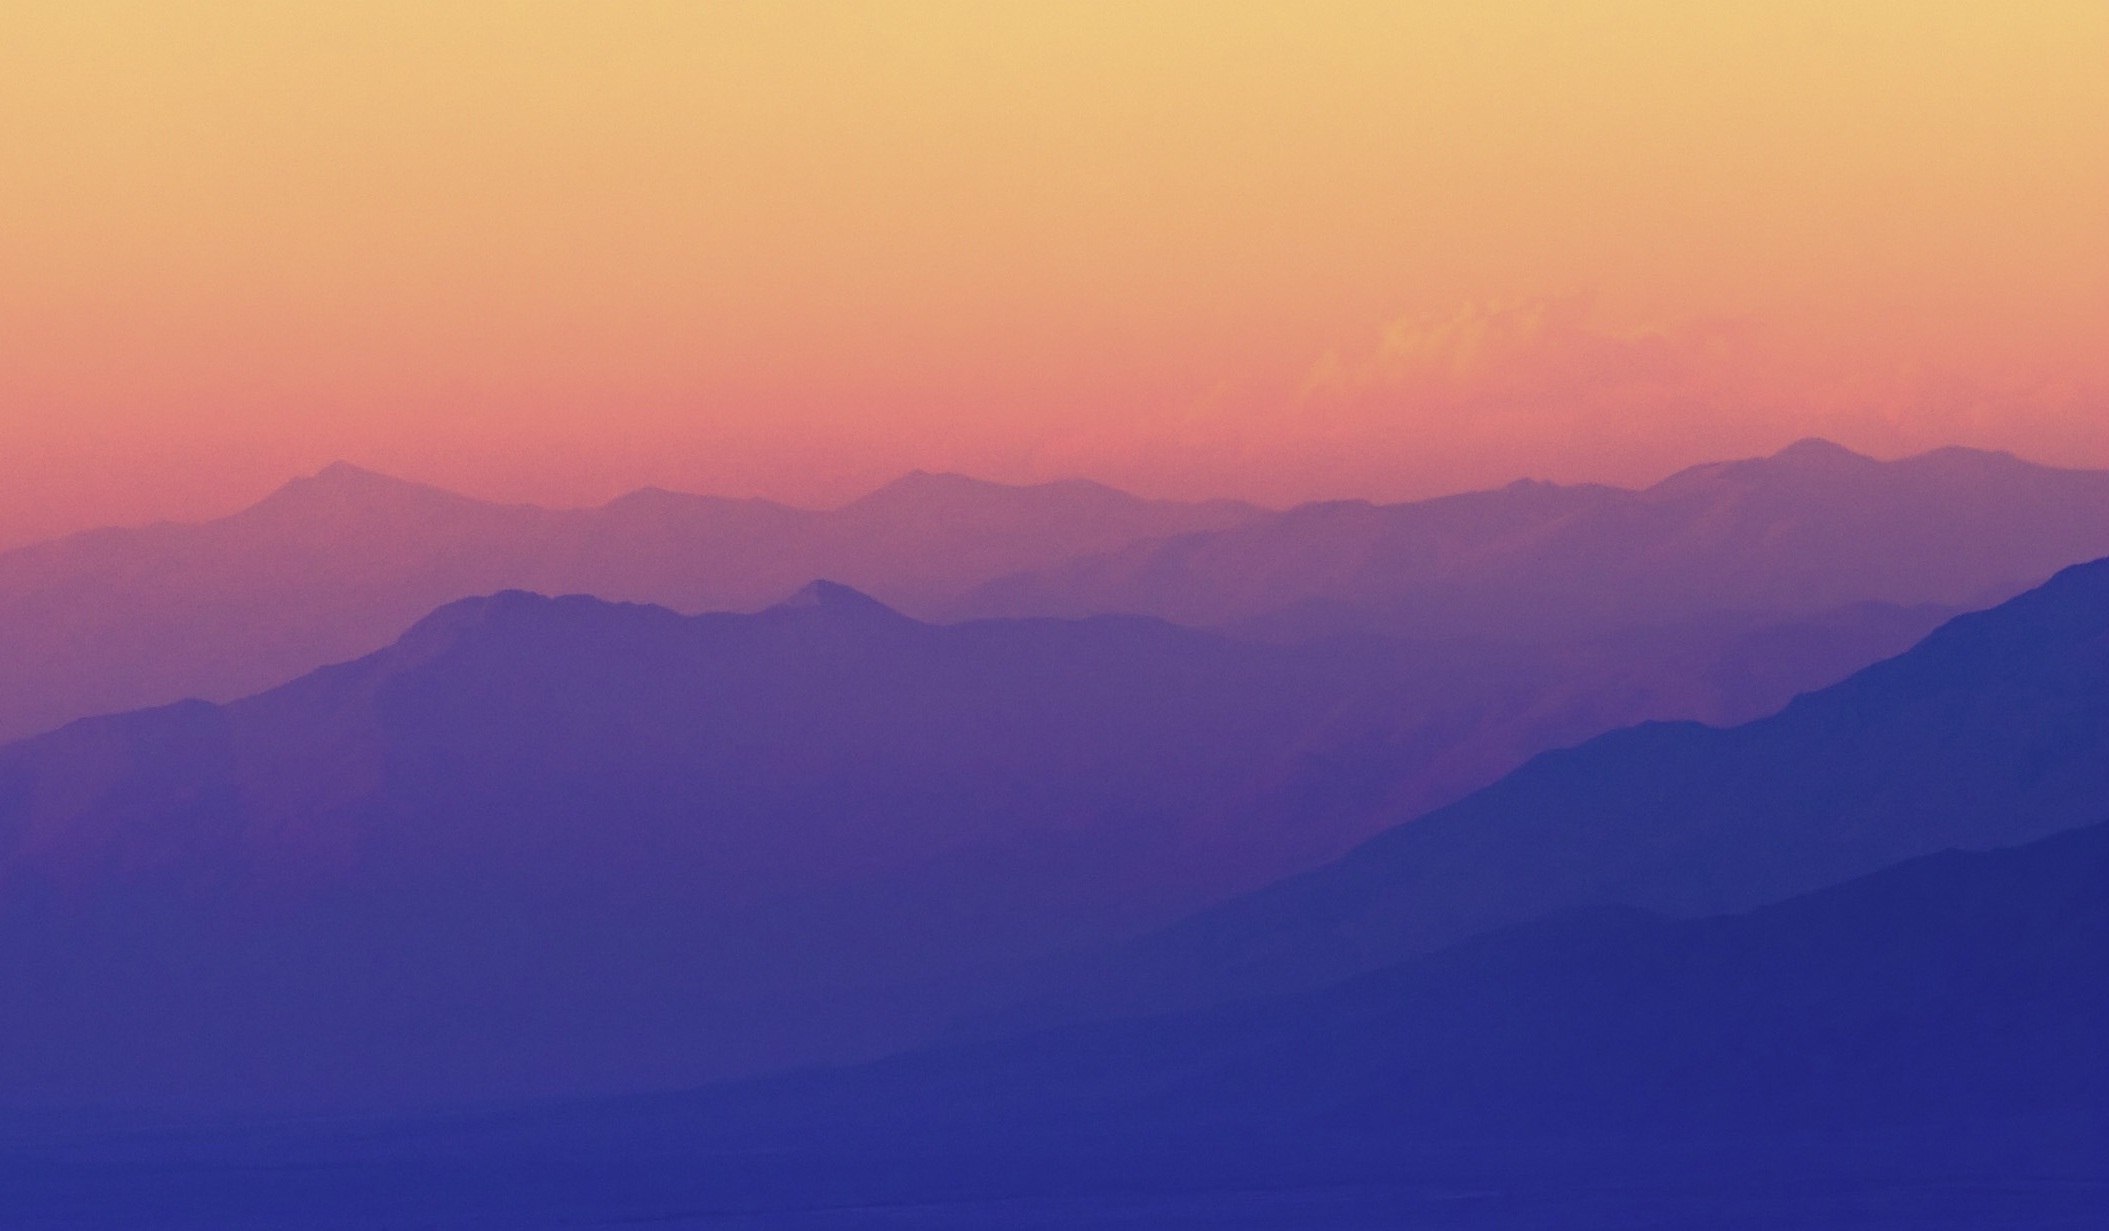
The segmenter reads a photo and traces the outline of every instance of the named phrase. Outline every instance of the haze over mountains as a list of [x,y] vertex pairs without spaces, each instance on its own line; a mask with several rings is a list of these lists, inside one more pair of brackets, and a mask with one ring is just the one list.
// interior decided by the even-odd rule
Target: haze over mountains
[[1142,613],[1197,626],[1233,627],[1271,637],[1380,630],[1431,638],[1563,639],[1731,610],[1766,615],[1805,614],[1865,601],[1975,608],[2012,596],[2064,566],[2109,555],[2109,472],[2054,469],[1996,453],[1950,448],[1892,462],[1878,462],[1823,441],[1807,439],[1769,458],[1695,466],[1642,491],[1522,482],[1501,489],[1398,505],[1340,502],[1308,505],[1237,527],[1136,544],[1029,575],[995,581],[945,608],[948,615]]
[[[1136,617],[927,626],[842,587],[815,586],[797,602],[754,615],[682,617],[663,609],[511,593],[443,608],[388,651],[227,707],[195,703],[87,722],[0,751],[1,975],[24,995],[6,1005],[0,1085],[12,1100],[400,1100],[661,1084],[905,1043],[1017,978],[1001,973],[1066,945],[1111,942],[1410,815],[1386,794],[1422,753],[1394,727],[1423,662],[1394,642],[1244,643]],[[1485,792],[1388,833],[1339,861],[1110,952],[1109,966],[1052,966],[1055,1013],[1135,1011],[1309,985],[1551,911],[1605,900],[1692,914],[1751,906],[1954,844],[1995,847],[2097,820],[2109,784],[2109,562],[2074,569],[2004,607],[1954,621],[1916,649],[1747,727],[1646,726],[1540,759]]]
[[[510,588],[656,603],[682,612],[761,609],[813,580],[837,580],[921,618],[1139,613],[1288,640],[1347,631],[1416,640],[1595,641],[1673,625],[1672,642],[1740,637],[1770,623],[1814,620],[1871,649],[1821,673],[1785,672],[1771,704],[1904,646],[1949,610],[1989,604],[2109,547],[2109,473],[2062,471],[1960,449],[1884,464],[1811,442],[1771,458],[1694,469],[1643,492],[1531,484],[1405,505],[1325,504],[1275,514],[1240,504],[1145,501],[1084,481],[1021,488],[918,473],[834,512],[647,490],[588,511],[493,505],[340,465],[292,484],[249,510],[211,523],[97,531],[0,555],[0,740],[86,717],[193,697],[227,701],[380,648],[440,604]],[[1634,715],[1733,721],[1763,710],[1702,703]]]
[[194,697],[227,701],[380,648],[437,606],[510,588],[656,603],[686,612],[759,609],[823,577],[857,586],[910,610],[924,610],[986,579],[1155,536],[1236,524],[1261,512],[1234,502],[1191,504],[1143,500],[1083,481],[1014,488],[947,475],[913,474],[839,510],[815,513],[778,504],[643,490],[596,509],[560,510],[490,504],[340,464],[290,484],[249,510],[209,523],[94,531],[0,555],[0,739],[19,737],[81,717]]
[[[390,610],[504,573],[606,592],[666,586],[692,606],[820,566],[869,569],[925,611],[1038,587],[1094,601],[1113,561],[1154,560],[1122,602],[1182,594],[1186,624],[1135,613],[922,620],[834,580],[751,611],[686,614],[665,606],[511,590],[455,599],[376,651],[224,703],[196,700],[97,717],[0,746],[0,1180],[55,1225],[350,1225],[649,1219],[768,1226],[1041,1226],[1018,1194],[1060,1195],[1053,1225],[1635,1225],[1637,1211],[1602,1195],[1619,1168],[1687,1219],[1754,1175],[1881,1172],[1916,1226],[1957,1207],[1926,1196],[1965,1160],[2035,1225],[2092,1226],[2108,1072],[2109,557],[2061,570],[1988,610],[1952,615],[2109,527],[2095,500],[2106,475],[2042,471],[1991,454],[1874,463],[1819,444],[1700,471],[1641,493],[1526,486],[1410,506],[1290,510],[1152,505],[1086,485],[1008,489],[920,475],[843,512],[645,494],[579,514],[487,505],[341,468],[211,526],[108,532],[0,559],[23,586],[6,614],[23,677],[62,681],[67,664],[114,663],[101,688],[169,687],[182,674],[283,669],[332,639],[374,634]],[[128,1118],[357,1108],[383,1118],[188,1129],[171,1136],[57,1132],[83,1107]],[[1460,1177],[1503,1175],[1501,1201],[1568,1186],[1538,1222],[1453,1219]],[[619,1092],[663,1093],[470,1115],[390,1119],[411,1108]],[[1401,1160],[1425,1159],[1436,1187],[1399,1189]]]
[[0,22],[0,1231],[2109,1231],[2109,3],[1987,4],[879,0],[17,3]]
[[[0,903],[8,912],[0,969],[36,994],[6,1008],[0,1089],[49,1092],[270,1091],[451,1091],[454,1096],[684,1080],[876,1046],[957,1007],[943,989],[982,969],[1135,930],[1329,856],[1382,823],[1394,789],[1460,748],[1442,707],[1460,667],[1389,643],[1287,647],[1240,642],[1143,618],[923,625],[847,588],[821,582],[762,614],[683,617],[665,609],[509,592],[443,607],[388,650],[226,707],[196,702],[84,722],[0,750]],[[1507,678],[1526,704],[1538,700],[1525,666]]]

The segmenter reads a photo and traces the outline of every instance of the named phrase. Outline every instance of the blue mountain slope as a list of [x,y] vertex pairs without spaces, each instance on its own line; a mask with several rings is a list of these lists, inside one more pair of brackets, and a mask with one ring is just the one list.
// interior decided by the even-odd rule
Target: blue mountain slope
[[2045,585],[1995,609],[1955,618],[1910,651],[1795,701],[1779,714],[1725,730],[1690,724],[1645,724],[1539,757],[1491,787],[1381,835],[1333,863],[1218,907],[1113,951],[1088,955],[1050,978],[1064,989],[1010,1023],[1154,1011],[1318,985],[1565,907],[1612,903],[1689,916],[1743,909],[1949,847],[1990,849],[2100,820],[2109,797],[2109,560],[2066,569]]
[[0,752],[0,987],[0,1101],[423,1101],[687,1083],[786,1063],[865,1056],[927,1036],[955,1014],[991,1005],[991,973],[1080,944],[1127,937],[1341,852],[1425,791],[1514,763],[1503,732],[1527,746],[1616,724],[1618,710],[1571,697],[1559,664],[1370,640],[1283,646],[1241,642],[1140,617],[922,624],[846,587],[818,582],[770,611],[685,617],[663,608],[510,592],[440,608],[387,650],[226,706],[196,702],[80,722]]
[[1297,1142],[1306,1138],[1440,1140],[1460,1133],[1524,1137],[1569,1132],[1746,1134],[1918,1123],[1992,1124],[2016,1116],[2109,1114],[2109,825],[2096,824],[2005,851],[1934,854],[1748,913],[1681,920],[1623,907],[1582,908],[1502,930],[1326,988],[1181,1015],[1086,1025],[699,1095],[687,1110],[747,1141],[811,1142],[833,1134],[900,1133],[967,1153],[980,1140]]
[[22,1212],[61,1225],[412,1225],[982,1228],[1076,1226],[1299,1228],[1450,1227],[2087,1227],[2109,1209],[2109,825],[2094,825],[2005,851],[1936,854],[1745,914],[1681,921],[1623,908],[1582,909],[1504,930],[1324,990],[1175,1016],[1094,1025],[701,1091],[424,1119],[291,1123],[147,1134],[47,1133],[38,1145],[0,1140],[0,1171]]
[[[1183,1013],[1092,1023],[690,1092],[412,1120],[323,1121],[121,1135],[25,1127],[0,1148],[12,1209],[50,1225],[594,1225],[1002,1227],[1137,1225],[1177,1227],[2089,1227],[2109,1213],[2109,843],[2102,735],[2109,564],[2079,567],[2000,609],[1956,621],[1915,651],[1744,729],[1643,728],[1552,757],[1453,811],[1492,825],[1484,845],[1414,847],[1411,824],[1335,866],[1240,902],[1241,938],[1270,918],[1282,943],[1259,954],[1360,969],[1345,981]],[[1385,893],[1409,853],[1484,858],[1522,885],[1613,884],[1640,906],[1583,891],[1504,900],[1522,919],[1487,927],[1416,914]],[[923,637],[925,627],[823,588],[743,632],[745,650],[815,618],[830,637]],[[401,671],[475,670],[444,619],[401,648]],[[1601,828],[1542,857],[1522,839],[1561,834],[1561,821]],[[1874,870],[1839,870],[1881,856],[1886,843],[1933,850]],[[545,615],[598,619],[599,606],[508,601]],[[1772,904],[1718,914],[1703,903],[1763,893]],[[169,765],[191,764],[209,744],[163,744]],[[112,792],[111,816],[139,816],[142,794]],[[356,695],[357,671],[308,683]],[[507,753],[516,769],[551,754],[532,744]],[[644,628],[686,626],[666,613],[635,611]],[[509,684],[503,697],[529,713],[539,700]],[[1834,883],[1807,893],[1778,886],[1816,876]],[[180,796],[209,818],[210,790]],[[1445,926],[1479,934],[1445,944]],[[649,686],[640,671],[615,694]]]

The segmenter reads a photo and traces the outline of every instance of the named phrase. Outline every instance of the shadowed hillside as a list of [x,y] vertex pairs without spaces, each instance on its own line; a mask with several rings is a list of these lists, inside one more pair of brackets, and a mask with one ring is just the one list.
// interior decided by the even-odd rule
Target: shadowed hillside
[[2090,1227],[2109,1206],[2109,982],[2109,829],[2099,824],[2010,850],[1933,855],[1746,914],[1678,921],[1617,907],[1556,914],[1318,991],[1185,1015],[1078,1028],[715,1089],[420,1120],[313,1122],[136,1134],[47,1125],[35,1138],[0,1133],[0,1168],[18,1214],[74,1225],[602,1225],[958,1229],[1128,1226],[1267,1229],[1736,1227]]
[[[1619,679],[1626,695],[1575,688],[1571,663],[1372,640],[1281,646],[1237,641],[1138,617],[926,625],[831,582],[759,614],[682,616],[663,608],[508,592],[439,609],[388,650],[227,706],[195,702],[78,723],[0,751],[0,972],[34,992],[0,1010],[0,1088],[16,1099],[417,1099],[674,1082],[876,1049],[919,1037],[972,1004],[984,975],[1081,944],[1119,939],[1336,855],[1399,811],[1472,788],[1547,740],[1580,738],[1679,693],[1676,680]],[[1616,677],[1615,646],[1590,668]]]
[[1490,788],[1375,838],[1334,863],[1216,908],[1118,951],[1086,957],[1065,975],[1070,991],[1026,1015],[1119,1014],[1313,986],[1562,908],[1614,903],[1687,916],[1742,909],[1938,850],[2006,846],[2100,819],[2109,794],[2109,559],[2065,570],[2043,586],[1989,611],[1958,617],[1908,652],[1797,700],[1777,715],[1727,730],[1691,724],[1645,724],[1537,758]]

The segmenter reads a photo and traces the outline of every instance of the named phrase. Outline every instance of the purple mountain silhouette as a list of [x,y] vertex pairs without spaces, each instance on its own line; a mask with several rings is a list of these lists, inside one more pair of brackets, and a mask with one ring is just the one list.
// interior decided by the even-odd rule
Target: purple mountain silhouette
[[[1502,712],[1519,724],[1590,723],[1515,655],[1470,662],[1382,639],[1283,645],[1238,641],[1138,617],[924,625],[846,587],[819,583],[762,614],[682,616],[663,608],[507,593],[441,608],[387,650],[229,706],[194,702],[80,723],[0,750],[0,978],[25,993],[0,1008],[0,1095],[11,1100],[409,1100],[674,1083],[817,1057],[854,1056],[917,1038],[1011,983],[987,977],[1080,944],[1116,941],[1333,853],[1392,817]],[[1588,868],[1536,836],[1491,825],[1464,834],[1425,933],[1438,939],[1568,899],[1526,873],[1534,851],[1560,868]],[[1368,894],[1324,892],[1287,923],[1240,899],[1223,917],[1256,919],[1250,943],[1295,954]],[[2045,708],[1990,704],[1968,675],[1952,708],[2026,740]],[[2001,787],[2000,823],[2019,833],[2042,823],[2033,795]],[[1789,708],[1774,724],[1839,705],[1835,689]],[[1745,740],[1764,723],[1730,732],[1680,726],[1690,740]],[[2058,645],[2026,649],[2087,687]],[[1334,952],[1310,950],[1310,972],[1352,971]],[[1387,956],[1384,925],[1342,920]],[[1953,758],[1923,775],[1935,794],[1959,766]],[[1623,781],[1676,769],[1643,757]],[[1457,806],[1483,808],[1529,774]],[[1588,791],[1562,784],[1557,799],[1582,806]],[[1909,833],[1877,854],[1911,853]],[[1831,731],[1826,754],[1856,751]],[[2019,603],[1979,619],[2012,622]],[[1428,833],[1459,830],[1439,812]]]
[[1259,511],[1236,503],[1188,504],[1142,500],[1084,481],[1015,488],[948,475],[914,474],[839,511],[809,512],[767,502],[640,491],[597,509],[560,511],[485,503],[340,464],[290,484],[250,509],[211,523],[96,531],[0,555],[0,739],[16,738],[81,717],[196,697],[227,701],[382,647],[443,602],[512,588],[659,603],[685,612],[758,609],[818,577],[837,578],[910,610],[923,610],[992,577],[1119,547],[1134,539],[1238,524]]
[[386,650],[227,706],[196,702],[90,720],[0,750],[0,977],[24,992],[0,1008],[0,1098],[409,1099],[668,1083],[812,1057],[860,1054],[933,1028],[980,971],[1139,930],[1342,850],[1396,794],[1455,757],[1484,710],[1558,722],[1561,701],[1521,663],[1500,672],[1387,642],[1281,646],[1241,642],[1140,617],[924,625],[846,587],[822,582],[759,614],[682,616],[664,608],[508,592],[442,607]]
[[[338,464],[220,522],[97,531],[0,555],[0,740],[81,718],[195,697],[224,702],[381,647],[441,603],[509,588],[656,603],[685,612],[758,609],[818,577],[838,579],[914,615],[1145,613],[1282,640],[1364,631],[1423,642],[1530,639],[1571,647],[1579,679],[1600,678],[1601,642],[1663,635],[1661,659],[1623,652],[1617,668],[1666,682],[1670,663],[1710,671],[1688,647],[1782,623],[1826,626],[1828,673],[1787,670],[1754,701],[1709,699],[1714,684],[1687,671],[1675,685],[1691,699],[1618,716],[1745,719],[1907,644],[1943,609],[1994,602],[2065,565],[2109,550],[2109,475],[2037,468],[2000,455],[1951,450],[1884,465],[1811,441],[1769,459],[1696,468],[1643,493],[1531,484],[1408,505],[1325,504],[1274,514],[1230,502],[1192,505],[1142,500],[1081,480],[1018,488],[919,472],[832,513],[646,489],[598,509],[564,511],[488,504]],[[1926,610],[1905,619],[1868,602]]]
[[1693,467],[1643,491],[1524,482],[1496,490],[1388,507],[1349,502],[1308,505],[1240,526],[1133,544],[1113,552],[990,583],[946,608],[951,615],[1149,613],[1182,623],[1284,637],[1353,629],[1426,639],[1465,636],[1555,640],[1729,610],[1783,617],[1868,601],[1981,608],[2037,584],[2059,568],[2109,554],[2109,472],[2053,469],[2000,454],[1950,448],[1886,464],[1810,439],[1768,458]]

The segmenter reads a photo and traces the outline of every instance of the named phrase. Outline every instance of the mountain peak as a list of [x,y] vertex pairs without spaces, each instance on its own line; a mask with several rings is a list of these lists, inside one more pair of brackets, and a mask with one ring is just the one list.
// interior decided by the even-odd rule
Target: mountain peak
[[915,468],[851,503],[855,505],[886,502],[925,500],[1001,488],[1005,486],[954,472],[931,472]]
[[1804,465],[1862,464],[1872,462],[1873,459],[1825,439],[1817,437],[1806,437],[1793,442],[1776,452],[1769,460]]
[[816,579],[767,610],[778,612],[818,611],[831,615],[863,619],[882,618],[891,620],[906,619],[891,607],[851,587],[825,579]]
[[377,481],[393,481],[383,474],[340,459],[329,464],[312,476],[312,481],[337,485],[350,484],[365,484]]
[[311,476],[296,479],[287,484],[287,488],[302,488],[324,492],[354,494],[394,491],[436,491],[440,489],[360,466],[344,460],[337,460],[324,467]]
[[1088,479],[1074,478],[1037,483],[1015,484],[983,479],[954,472],[928,472],[917,468],[844,507],[868,510],[880,508],[926,509],[970,502],[1009,501],[1057,496],[1105,501],[1129,501],[1135,499],[1126,493]]
[[1702,463],[1677,472],[1647,490],[1653,493],[1674,495],[1709,489],[1724,482],[1737,486],[1794,476],[1828,476],[1855,473],[1866,467],[1878,467],[1884,464],[1820,437],[1806,437],[1791,443],[1770,456]]
[[256,507],[299,507],[317,503],[378,500],[469,503],[469,498],[429,485],[395,477],[339,460],[313,474],[293,479],[279,488]]

